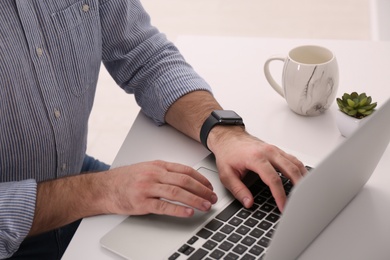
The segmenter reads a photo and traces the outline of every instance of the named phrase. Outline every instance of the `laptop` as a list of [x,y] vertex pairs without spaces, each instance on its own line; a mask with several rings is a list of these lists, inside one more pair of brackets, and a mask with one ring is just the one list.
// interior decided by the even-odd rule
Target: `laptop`
[[[255,174],[249,174],[246,183],[256,198],[256,205],[250,209],[243,208],[220,183],[212,154],[193,167],[210,179],[219,200],[208,213],[197,211],[193,217],[184,219],[160,215],[129,216],[100,239],[101,246],[127,259],[261,259],[272,260],[295,259],[301,254],[356,195],[369,179],[388,145],[390,138],[390,101],[388,100],[361,126],[348,138],[337,147],[302,180],[293,188],[287,179],[283,179],[288,195],[288,199],[283,215],[278,211],[272,198],[267,198],[270,194],[269,190]],[[362,146],[368,153],[358,153]]]

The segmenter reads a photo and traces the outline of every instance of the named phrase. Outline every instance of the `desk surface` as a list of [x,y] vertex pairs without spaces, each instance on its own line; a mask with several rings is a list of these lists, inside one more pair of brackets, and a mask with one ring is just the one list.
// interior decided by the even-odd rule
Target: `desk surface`
[[[296,156],[306,163],[314,165],[344,139],[339,134],[335,121],[336,103],[320,117],[302,117],[289,110],[286,103],[268,84],[263,73],[263,64],[268,57],[274,54],[285,54],[296,45],[313,44],[325,46],[334,52],[338,60],[340,72],[340,81],[338,95],[354,90],[368,93],[380,104],[390,97],[390,78],[387,73],[390,66],[390,42],[321,40],[244,38],[183,36],[178,38],[177,45],[188,61],[213,87],[215,95],[225,109],[233,109],[244,118],[248,131],[268,142],[279,146]],[[390,249],[387,244],[390,239],[390,190],[386,185],[390,180],[387,170],[390,166],[390,149],[387,149],[375,172],[367,184],[356,197],[339,215],[302,255],[300,259],[389,259]],[[112,167],[148,160],[160,159],[194,165],[208,154],[207,150],[194,141],[184,136],[168,126],[157,127],[141,113],[136,119],[114,162]],[[107,215],[88,218],[83,220],[65,254],[63,259],[120,259],[119,257],[100,247],[99,241],[102,236],[126,217],[124,216]],[[281,75],[282,63],[270,68]],[[166,149],[173,144],[175,149]],[[366,213],[366,208],[375,213]]]

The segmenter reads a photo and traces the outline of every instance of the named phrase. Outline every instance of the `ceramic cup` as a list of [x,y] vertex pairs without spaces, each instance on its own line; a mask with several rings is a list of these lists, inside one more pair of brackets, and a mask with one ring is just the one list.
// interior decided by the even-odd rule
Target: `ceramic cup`
[[[289,52],[287,57],[277,56],[270,57],[264,64],[264,70],[265,76],[269,83],[277,93],[284,97],[290,109],[298,114],[306,116],[314,116],[319,115],[329,108],[335,99],[337,93],[339,78],[338,64],[336,58],[332,52],[324,47],[307,45],[309,46],[300,46],[293,49]],[[280,61],[284,62],[282,77],[282,87],[276,82],[270,72],[270,63],[274,61]]]

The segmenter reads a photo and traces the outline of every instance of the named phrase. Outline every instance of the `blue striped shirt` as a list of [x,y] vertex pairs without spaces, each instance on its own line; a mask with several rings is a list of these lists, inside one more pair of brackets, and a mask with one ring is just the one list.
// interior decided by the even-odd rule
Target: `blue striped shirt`
[[1,129],[0,142],[0,259],[12,255],[29,232],[34,217],[37,182],[61,177],[80,172],[86,149],[88,120],[93,103],[100,66],[102,62],[118,85],[128,93],[134,94],[136,99],[142,110],[158,124],[163,124],[166,111],[174,101],[185,94],[195,90],[210,90],[209,86],[199,77],[185,61],[173,44],[169,41],[151,25],[148,17],[138,0],[0,0],[0,125]]

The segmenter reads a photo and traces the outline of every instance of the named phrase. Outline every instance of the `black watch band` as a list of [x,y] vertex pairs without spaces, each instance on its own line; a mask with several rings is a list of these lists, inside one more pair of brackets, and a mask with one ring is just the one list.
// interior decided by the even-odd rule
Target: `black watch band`
[[233,111],[229,110],[214,110],[211,114],[205,121],[201,128],[200,135],[200,139],[202,144],[208,149],[207,142],[208,136],[212,128],[217,125],[230,125],[232,126],[237,125],[244,126],[243,120],[242,119],[238,114]]

